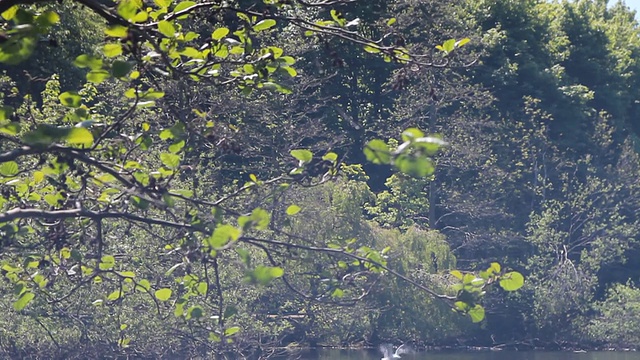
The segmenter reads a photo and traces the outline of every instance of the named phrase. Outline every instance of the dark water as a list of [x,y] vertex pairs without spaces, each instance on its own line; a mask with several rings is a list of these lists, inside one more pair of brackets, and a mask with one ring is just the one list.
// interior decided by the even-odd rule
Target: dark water
[[[489,351],[485,352],[424,352],[413,355],[403,355],[401,360],[640,360],[640,352],[588,352],[584,353],[532,351],[528,352],[498,351]],[[300,359],[307,360],[380,360],[383,356],[376,351],[332,350],[320,350],[302,354]]]

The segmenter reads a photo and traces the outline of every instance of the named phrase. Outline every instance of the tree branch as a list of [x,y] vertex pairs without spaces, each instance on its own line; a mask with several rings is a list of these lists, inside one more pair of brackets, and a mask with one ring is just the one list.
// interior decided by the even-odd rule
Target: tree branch
[[89,218],[98,221],[103,219],[112,218],[122,219],[149,224],[181,229],[185,229],[196,232],[207,233],[205,229],[196,227],[190,224],[174,222],[165,220],[143,217],[128,213],[112,212],[99,212],[83,209],[55,210],[27,209],[19,208],[15,208],[4,213],[0,213],[0,223],[10,222],[17,219],[36,218],[51,220],[70,218]]

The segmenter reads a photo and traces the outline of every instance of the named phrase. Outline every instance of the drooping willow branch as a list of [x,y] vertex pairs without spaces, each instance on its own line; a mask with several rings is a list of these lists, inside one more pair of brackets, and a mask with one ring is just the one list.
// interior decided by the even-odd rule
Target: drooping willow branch
[[251,237],[242,237],[245,239],[260,243],[268,244],[274,246],[286,248],[291,248],[313,252],[336,254],[354,259],[364,263],[368,263],[384,270],[394,276],[399,278],[408,283],[426,292],[430,295],[445,300],[454,300],[456,297],[440,294],[417,282],[401,274],[385,265],[378,262],[362,256],[337,248],[318,247],[309,245],[302,245],[293,243],[289,243],[271,239],[266,239]]

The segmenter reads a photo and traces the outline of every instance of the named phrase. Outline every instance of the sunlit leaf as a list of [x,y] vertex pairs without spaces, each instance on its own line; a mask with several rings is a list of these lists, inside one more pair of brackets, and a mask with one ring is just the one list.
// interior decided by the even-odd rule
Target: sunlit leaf
[[266,19],[262,20],[257,23],[252,27],[254,31],[261,31],[266,30],[276,25],[276,21],[272,19]]
[[165,20],[161,20],[163,21],[158,22],[158,29],[164,36],[169,37],[174,37],[176,33],[176,30],[174,26],[171,22]]
[[228,35],[229,31],[229,29],[227,28],[217,28],[212,34],[212,39],[218,41]]
[[291,216],[296,214],[300,212],[301,210],[302,209],[298,206],[294,204],[292,205],[290,205],[286,210],[287,215],[289,215]]
[[118,300],[123,294],[122,290],[119,289],[114,291],[107,296],[107,299],[113,301]]
[[169,168],[174,169],[178,168],[178,167],[180,163],[180,156],[170,153],[164,153],[160,154],[160,159],[164,165],[168,167]]
[[71,129],[66,137],[66,141],[70,144],[79,144],[83,145],[88,146],[92,144],[94,139],[92,133],[87,129],[83,127],[75,127]]
[[[176,5],[173,11],[175,13],[182,11],[195,5],[197,4],[193,1],[182,1]],[[187,17],[187,15],[183,15],[183,16],[178,17],[178,19],[183,19]]]
[[2,133],[13,136],[17,135],[20,132],[21,128],[21,124],[17,122],[11,122],[0,126],[0,133]]
[[523,275],[518,272],[513,271],[505,274],[502,276],[499,282],[500,286],[506,291],[516,291],[524,285],[524,279]]
[[105,30],[105,34],[112,37],[120,38],[124,38],[126,37],[128,33],[128,29],[124,26],[120,25],[112,25],[106,28]]
[[233,226],[226,224],[218,225],[210,237],[206,241],[209,246],[214,249],[218,249],[223,247],[229,243],[229,242],[238,240],[242,232],[237,228]]
[[455,47],[460,47],[470,42],[470,39],[468,38],[464,38],[460,40],[459,40],[455,43]]
[[480,305],[476,304],[472,309],[468,310],[468,313],[471,318],[472,322],[475,323],[481,322],[485,317],[485,309]]
[[172,291],[171,289],[167,288],[163,288],[156,290],[154,294],[157,299],[161,301],[166,301],[171,297]]
[[389,164],[391,160],[391,156],[388,145],[384,141],[377,139],[369,141],[365,147],[363,151],[365,155],[367,160],[375,164]]
[[0,106],[0,121],[5,121],[10,119],[12,112],[13,114],[14,109],[13,107],[5,105],[1,105],[3,106]]
[[173,0],[154,0],[154,3],[160,7],[163,8],[167,8],[171,5],[172,1]]
[[0,164],[0,175],[7,176],[12,176],[16,175],[19,171],[19,169],[18,164],[14,161],[10,161]]
[[25,292],[18,300],[13,303],[13,307],[15,311],[20,311],[22,310],[35,298],[35,294],[32,292]]
[[86,77],[87,81],[88,81],[95,84],[99,84],[110,77],[111,77],[111,75],[108,71],[99,69],[100,70],[93,70],[87,73]]
[[304,149],[297,149],[295,150],[291,150],[290,153],[291,155],[302,163],[307,163],[311,161],[313,157],[313,153],[311,151]]
[[122,54],[122,45],[120,44],[113,43],[109,44],[105,44],[103,48],[103,52],[105,56],[110,57],[115,57]]
[[97,70],[102,68],[103,63],[102,59],[92,56],[86,54],[82,54],[77,57],[74,61],[74,65],[80,68],[87,68],[87,67],[93,70]]
[[233,327],[226,328],[224,333],[225,335],[226,336],[231,336],[237,333],[241,330],[241,328],[237,326]]
[[17,5],[13,5],[8,9],[1,13],[1,17],[8,21],[13,19],[15,16],[19,8],[19,6]]
[[80,106],[82,101],[82,99],[80,95],[76,92],[67,91],[59,95],[59,99],[62,104],[68,107],[76,108]]

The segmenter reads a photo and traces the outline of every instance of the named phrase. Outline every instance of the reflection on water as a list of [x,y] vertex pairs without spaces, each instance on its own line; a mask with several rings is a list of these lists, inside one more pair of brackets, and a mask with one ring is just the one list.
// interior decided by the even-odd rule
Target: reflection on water
[[[501,351],[489,351],[485,352],[424,352],[413,355],[403,355],[401,360],[640,360],[640,352],[588,352],[584,353],[535,351],[525,352]],[[308,351],[302,354],[300,359],[307,360],[380,360],[382,356],[380,353],[374,350],[364,350],[360,351],[350,350],[319,350],[315,351]]]

